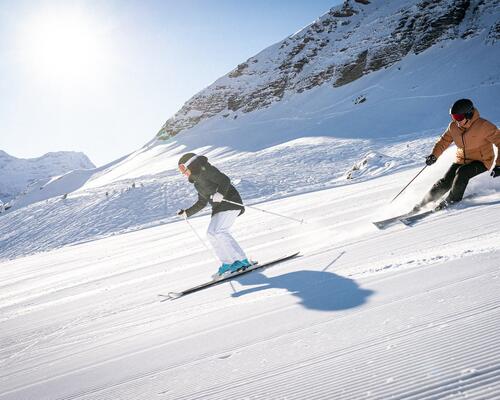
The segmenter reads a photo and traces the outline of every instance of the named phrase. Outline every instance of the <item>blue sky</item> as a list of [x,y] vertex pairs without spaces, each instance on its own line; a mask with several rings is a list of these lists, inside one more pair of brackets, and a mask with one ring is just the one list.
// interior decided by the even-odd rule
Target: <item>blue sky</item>
[[256,53],[304,27],[341,0],[267,0],[239,1],[233,0],[135,1],[54,1],[0,0],[0,149],[20,158],[38,157],[50,151],[84,151],[96,165],[102,165],[139,148],[153,137],[164,122],[172,115],[193,95]]

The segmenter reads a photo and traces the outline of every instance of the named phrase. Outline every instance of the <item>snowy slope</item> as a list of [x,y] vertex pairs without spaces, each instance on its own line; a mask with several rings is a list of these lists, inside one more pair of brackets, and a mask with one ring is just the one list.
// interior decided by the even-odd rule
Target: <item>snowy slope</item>
[[[45,193],[60,193],[55,197],[11,210],[0,217],[0,259],[19,257],[68,245],[175,221],[176,211],[194,203],[196,196],[192,187],[176,169],[179,147],[172,144],[141,150],[101,171],[80,175],[70,174],[43,188]],[[442,130],[400,137],[374,140],[359,139],[355,140],[324,137],[298,139],[254,152],[222,153],[216,148],[205,152],[217,167],[229,174],[247,204],[330,188],[358,184],[380,176],[384,176],[416,166],[422,167],[422,161]],[[416,203],[437,179],[442,176],[454,158],[453,146],[440,159],[436,165],[426,171],[385,213],[389,214],[405,211]],[[466,194],[476,190],[487,195],[499,190],[498,183],[485,174],[473,180]],[[86,181],[83,186],[72,192],[66,189],[81,179]],[[398,181],[401,189],[407,182]],[[62,193],[69,193],[66,199],[62,198]]]
[[[192,189],[175,170],[180,153],[193,150],[205,154],[233,179],[247,203],[275,199],[305,192],[351,184],[419,165],[447,124],[449,105],[460,96],[473,99],[482,116],[500,125],[497,103],[500,93],[500,43],[497,38],[500,7],[496,1],[440,2],[394,0],[387,2],[377,0],[369,3],[350,1],[344,6],[334,8],[316,21],[283,41],[296,44],[282,47],[279,43],[258,54],[259,63],[252,63],[240,74],[233,71],[199,95],[214,94],[220,82],[229,82],[246,96],[261,84],[265,86],[275,77],[277,69],[290,78],[291,86],[278,101],[251,110],[236,110],[228,117],[221,111],[166,140],[155,138],[135,152],[97,170],[79,171],[48,182],[41,190],[33,191],[0,218],[0,258],[13,258],[70,244],[172,221],[176,210],[189,204],[193,199]],[[367,48],[372,52],[389,49],[403,39],[412,44],[402,53],[388,58],[377,68],[367,68],[350,83],[335,84],[340,75],[334,74],[306,90],[301,85],[329,64],[343,65]],[[294,47],[310,36],[295,61],[307,53],[309,60],[298,73],[291,73],[292,65],[279,69]],[[321,48],[321,38],[330,41]],[[431,37],[424,35],[426,31],[437,33]]]
[[43,190],[43,186],[51,182],[51,180],[61,175],[74,170],[88,170],[96,167],[88,158],[85,154],[77,152],[58,152],[48,153],[38,158],[26,159],[20,159],[9,155],[5,152],[0,150],[0,199],[5,203],[9,202],[17,196],[23,197],[29,192]]
[[[488,399],[500,398],[500,181],[485,174],[471,180],[466,194],[476,194],[456,209],[438,213],[409,229],[401,224],[380,232],[370,222],[408,210],[448,168],[455,150],[451,148],[392,204],[388,201],[422,168],[424,158],[448,122],[448,106],[458,97],[472,97],[482,115],[499,125],[498,103],[500,84],[499,7],[496,1],[374,1],[357,0],[333,10],[286,40],[290,46],[275,45],[258,55],[259,62],[235,68],[230,79],[249,99],[243,106],[260,105],[251,111],[235,107],[228,116],[214,100],[214,114],[206,118],[187,107],[176,116],[180,124],[199,118],[196,124],[166,140],[156,138],[135,152],[98,169],[73,172],[51,180],[0,217],[0,400],[127,399]],[[192,186],[175,170],[178,156],[189,149],[202,153],[231,177],[247,204],[307,221],[305,225],[250,209],[235,223],[234,234],[251,257],[262,262],[300,249],[302,257],[171,302],[160,302],[158,294],[181,290],[208,280],[218,264],[185,222],[176,220],[175,211],[196,201]],[[261,105],[250,95],[277,76],[267,66],[282,65],[309,34],[315,37],[299,50],[309,53],[308,63],[300,55],[282,69],[289,86],[275,99],[262,92]],[[369,48],[366,58],[400,40],[412,44],[375,68],[358,68],[355,80],[346,83],[349,62]],[[190,221],[202,237],[209,220],[208,210]],[[328,36],[332,41],[315,54],[311,45]],[[320,75],[333,59],[339,69]],[[304,88],[318,74],[324,79],[313,87]],[[432,25],[433,37],[422,35]],[[391,35],[398,26],[402,36]]]
[[[0,268],[0,400],[36,399],[350,399],[436,399],[447,398],[492,399],[500,397],[500,302],[498,296],[500,285],[500,200],[497,192],[469,200],[466,208],[440,213],[410,229],[400,225],[380,233],[370,223],[375,213],[381,213],[390,197],[417,172],[417,168],[363,182],[263,203],[259,207],[306,220],[302,225],[251,210],[238,219],[233,232],[251,256],[262,261],[300,248],[303,257],[172,302],[160,302],[157,294],[182,289],[205,281],[218,266],[184,221],[164,225],[1,263]],[[192,219],[193,227],[200,233],[206,228],[209,216]]]

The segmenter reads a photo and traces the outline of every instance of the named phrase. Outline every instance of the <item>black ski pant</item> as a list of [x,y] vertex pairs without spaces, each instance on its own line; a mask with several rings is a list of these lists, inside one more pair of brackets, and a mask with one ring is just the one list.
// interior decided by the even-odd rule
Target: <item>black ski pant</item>
[[431,189],[426,195],[420,204],[421,207],[430,202],[440,199],[445,193],[449,191],[446,201],[450,203],[461,201],[467,186],[470,179],[488,170],[481,161],[473,161],[473,162],[466,164],[453,163],[443,177],[435,183]]

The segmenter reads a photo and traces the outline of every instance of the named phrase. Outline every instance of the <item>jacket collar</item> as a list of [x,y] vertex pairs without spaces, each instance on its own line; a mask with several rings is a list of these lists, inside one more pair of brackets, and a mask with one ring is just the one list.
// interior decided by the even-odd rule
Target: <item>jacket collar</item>
[[472,118],[462,127],[458,127],[460,130],[465,131],[469,129],[480,117],[479,112],[476,108],[474,108],[474,112]]

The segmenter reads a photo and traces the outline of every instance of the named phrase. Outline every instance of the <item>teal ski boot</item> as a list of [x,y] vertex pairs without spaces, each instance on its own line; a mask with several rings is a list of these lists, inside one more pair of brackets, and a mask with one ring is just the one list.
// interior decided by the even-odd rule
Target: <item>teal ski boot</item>
[[244,270],[252,266],[252,264],[249,260],[245,258],[245,259],[236,261],[230,266],[231,272],[243,271]]
[[221,276],[227,272],[230,271],[232,272],[232,264],[223,263],[219,268],[217,274],[215,275]]

